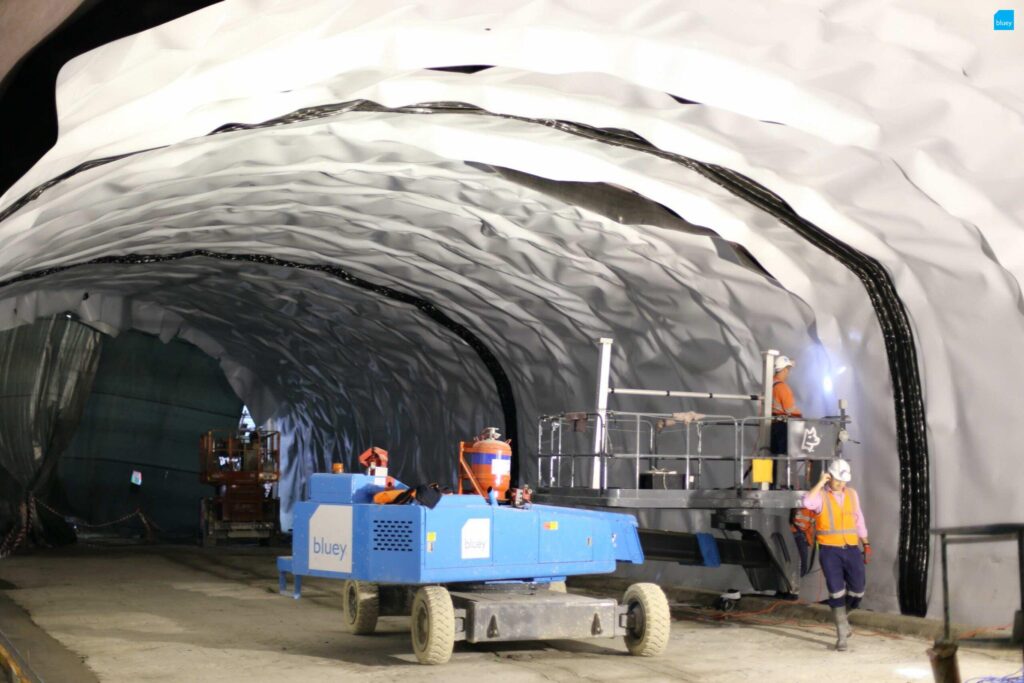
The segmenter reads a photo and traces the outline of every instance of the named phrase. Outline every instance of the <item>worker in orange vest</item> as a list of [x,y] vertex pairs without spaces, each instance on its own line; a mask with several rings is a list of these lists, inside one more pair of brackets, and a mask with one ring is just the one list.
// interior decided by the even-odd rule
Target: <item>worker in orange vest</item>
[[803,496],[802,505],[816,514],[815,530],[819,549],[819,562],[824,574],[837,635],[836,650],[843,651],[848,648],[847,639],[851,633],[847,616],[847,609],[856,609],[864,595],[866,584],[865,566],[871,560],[871,549],[857,491],[847,485],[853,477],[850,466],[845,459],[834,459],[817,484]]
[[774,360],[774,373],[772,395],[772,416],[802,417],[802,413],[796,405],[793,393],[787,382],[790,370],[796,363],[787,356],[781,355]]
[[[774,457],[784,457],[788,456],[787,422],[788,418],[793,417],[799,418],[803,415],[796,405],[793,393],[787,382],[790,370],[796,364],[788,356],[777,356],[774,362],[774,374],[772,392],[772,421],[770,435],[770,451]],[[786,481],[785,472],[785,460],[775,460],[775,489],[792,485]]]

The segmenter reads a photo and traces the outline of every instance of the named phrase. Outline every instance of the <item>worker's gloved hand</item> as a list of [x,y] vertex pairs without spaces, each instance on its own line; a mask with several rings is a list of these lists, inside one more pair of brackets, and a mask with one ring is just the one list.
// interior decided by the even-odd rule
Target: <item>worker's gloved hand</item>
[[871,547],[869,543],[865,543],[863,547],[863,551],[864,561],[865,564],[869,564],[872,556],[872,551]]

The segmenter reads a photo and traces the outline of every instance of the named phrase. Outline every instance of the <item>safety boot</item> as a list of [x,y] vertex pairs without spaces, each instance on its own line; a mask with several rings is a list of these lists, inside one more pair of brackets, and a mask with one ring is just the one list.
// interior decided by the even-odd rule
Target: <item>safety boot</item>
[[848,647],[847,639],[850,634],[850,628],[845,605],[840,607],[832,607],[831,610],[837,633],[836,651],[846,651]]

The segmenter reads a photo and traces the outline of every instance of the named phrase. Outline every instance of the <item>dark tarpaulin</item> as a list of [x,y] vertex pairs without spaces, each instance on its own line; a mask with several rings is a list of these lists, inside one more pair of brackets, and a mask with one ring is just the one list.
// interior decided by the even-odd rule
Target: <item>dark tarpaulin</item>
[[[9,551],[15,539],[8,538],[13,534],[31,533],[39,540],[54,542],[74,538],[60,518],[37,509],[31,502],[33,497],[45,498],[54,483],[58,459],[67,447],[78,426],[95,377],[102,346],[102,334],[65,316],[57,316],[51,319],[0,332],[0,538],[7,542],[2,551]],[[20,529],[27,519],[32,521],[31,529]]]

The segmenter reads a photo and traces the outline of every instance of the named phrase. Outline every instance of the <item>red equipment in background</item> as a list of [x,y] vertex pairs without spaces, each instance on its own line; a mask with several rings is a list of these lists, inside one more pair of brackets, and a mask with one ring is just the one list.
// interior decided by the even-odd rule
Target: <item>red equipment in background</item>
[[273,485],[280,479],[280,433],[252,430],[211,430],[200,437],[200,482],[216,487],[215,496],[201,500],[201,538],[203,546],[214,545],[220,540],[239,539],[258,539],[263,544],[279,532],[279,501],[273,494]]

